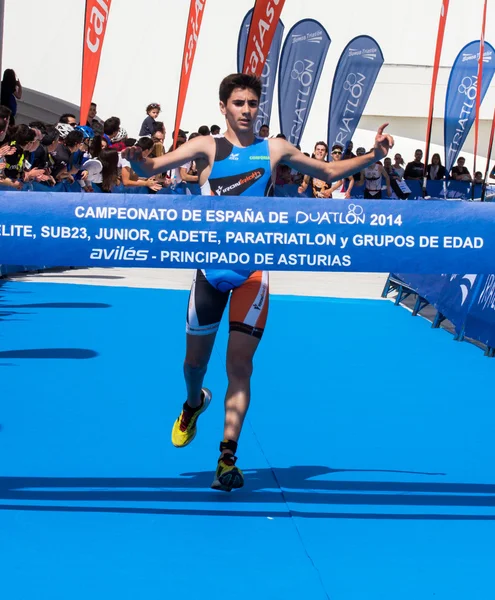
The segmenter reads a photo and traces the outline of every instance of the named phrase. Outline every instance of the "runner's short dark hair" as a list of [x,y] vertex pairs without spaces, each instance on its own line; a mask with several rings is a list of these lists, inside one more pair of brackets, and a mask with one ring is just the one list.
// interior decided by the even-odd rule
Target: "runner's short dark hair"
[[253,91],[260,100],[262,89],[261,81],[257,76],[240,73],[235,73],[224,78],[220,85],[219,94],[220,101],[226,104],[233,92],[236,88],[249,89]]

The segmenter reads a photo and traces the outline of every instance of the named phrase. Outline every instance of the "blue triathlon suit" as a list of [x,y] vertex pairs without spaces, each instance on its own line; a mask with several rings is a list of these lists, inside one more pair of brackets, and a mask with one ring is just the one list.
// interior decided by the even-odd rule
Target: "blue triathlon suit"
[[[186,329],[190,335],[205,335],[216,332],[231,292],[232,296],[230,310],[230,331],[239,331],[261,338],[266,320],[268,305],[268,273],[259,271],[206,269],[197,271],[191,290]],[[223,137],[215,138],[216,150],[215,159],[209,178],[201,188],[202,195],[225,196],[266,196],[270,194],[272,184],[269,143],[266,139],[256,138],[253,144],[245,148],[235,146]]]

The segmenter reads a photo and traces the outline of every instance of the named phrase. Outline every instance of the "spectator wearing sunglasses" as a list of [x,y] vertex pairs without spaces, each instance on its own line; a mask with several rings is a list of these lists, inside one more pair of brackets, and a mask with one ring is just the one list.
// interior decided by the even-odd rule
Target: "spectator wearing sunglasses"
[[[343,179],[330,184],[325,181],[306,175],[303,182],[298,189],[298,194],[304,194],[309,186],[313,194],[313,198],[331,198],[333,193],[338,189],[343,187]],[[316,142],[312,157],[316,160],[326,161],[328,156],[328,146],[323,142]],[[341,160],[343,151],[341,146],[335,144],[332,148],[332,156],[333,160]],[[345,194],[346,198],[350,198],[350,194],[354,183],[354,178],[350,177],[349,189]]]
[[70,125],[73,128],[77,126],[77,121],[76,116],[70,113],[63,113],[65,114],[61,115],[58,122],[64,124]]
[[[344,198],[349,199],[354,185],[354,178],[352,175],[348,177],[348,182],[347,189],[345,189],[345,181],[347,180],[342,179],[333,183],[332,184],[325,197],[332,198]],[[332,148],[331,154],[333,161],[338,161],[343,160],[344,154],[343,148],[339,144],[335,144]]]
[[157,118],[161,111],[161,106],[157,103],[152,103],[147,106],[146,110],[147,116],[142,123],[141,128],[139,134],[140,137],[148,136],[152,136],[154,132],[154,126]]

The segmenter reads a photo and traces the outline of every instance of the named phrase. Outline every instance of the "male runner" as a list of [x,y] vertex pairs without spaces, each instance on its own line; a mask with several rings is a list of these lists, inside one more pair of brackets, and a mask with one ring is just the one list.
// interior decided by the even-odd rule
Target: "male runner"
[[[172,429],[172,443],[177,447],[183,447],[191,443],[196,434],[197,419],[209,406],[212,395],[203,383],[218,328],[230,295],[229,324],[229,336],[226,361],[228,384],[225,400],[224,438],[220,445],[220,456],[212,488],[227,491],[242,487],[244,482],[242,471],[236,466],[238,441],[250,401],[250,381],[253,369],[253,358],[265,328],[268,310],[268,273],[264,271],[232,271],[205,269],[196,272],[190,293],[186,326],[187,340],[184,373],[187,392],[187,399]],[[221,113],[225,116],[227,129],[223,137],[201,136],[189,141],[174,151],[154,159],[143,159],[140,147],[129,148],[122,153],[131,163],[133,170],[139,175],[147,178],[180,166],[192,160],[196,161],[202,194],[224,196],[265,196],[269,191],[279,163],[287,164],[295,170],[329,182],[341,179],[360,171],[386,156],[394,142],[392,137],[383,133],[387,124],[379,128],[373,151],[363,156],[343,161],[327,163],[310,159],[283,138],[267,139],[256,138],[253,132],[261,91],[261,83],[258,78],[245,74],[232,74],[222,81],[219,92]]]

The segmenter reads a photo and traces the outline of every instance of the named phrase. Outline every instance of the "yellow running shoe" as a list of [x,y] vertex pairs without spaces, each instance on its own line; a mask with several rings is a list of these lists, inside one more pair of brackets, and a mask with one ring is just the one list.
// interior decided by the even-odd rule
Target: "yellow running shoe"
[[215,478],[211,486],[212,489],[223,491],[230,492],[234,489],[242,488],[244,484],[244,477],[242,471],[237,467],[235,465],[237,457],[230,455],[224,455],[219,459],[217,468]]
[[190,408],[186,401],[184,404],[183,408],[178,418],[174,423],[171,437],[173,445],[178,448],[185,447],[193,441],[196,435],[197,431],[196,423],[198,418],[208,407],[211,401],[212,397],[211,391],[206,388],[202,388],[202,405],[196,410]]

